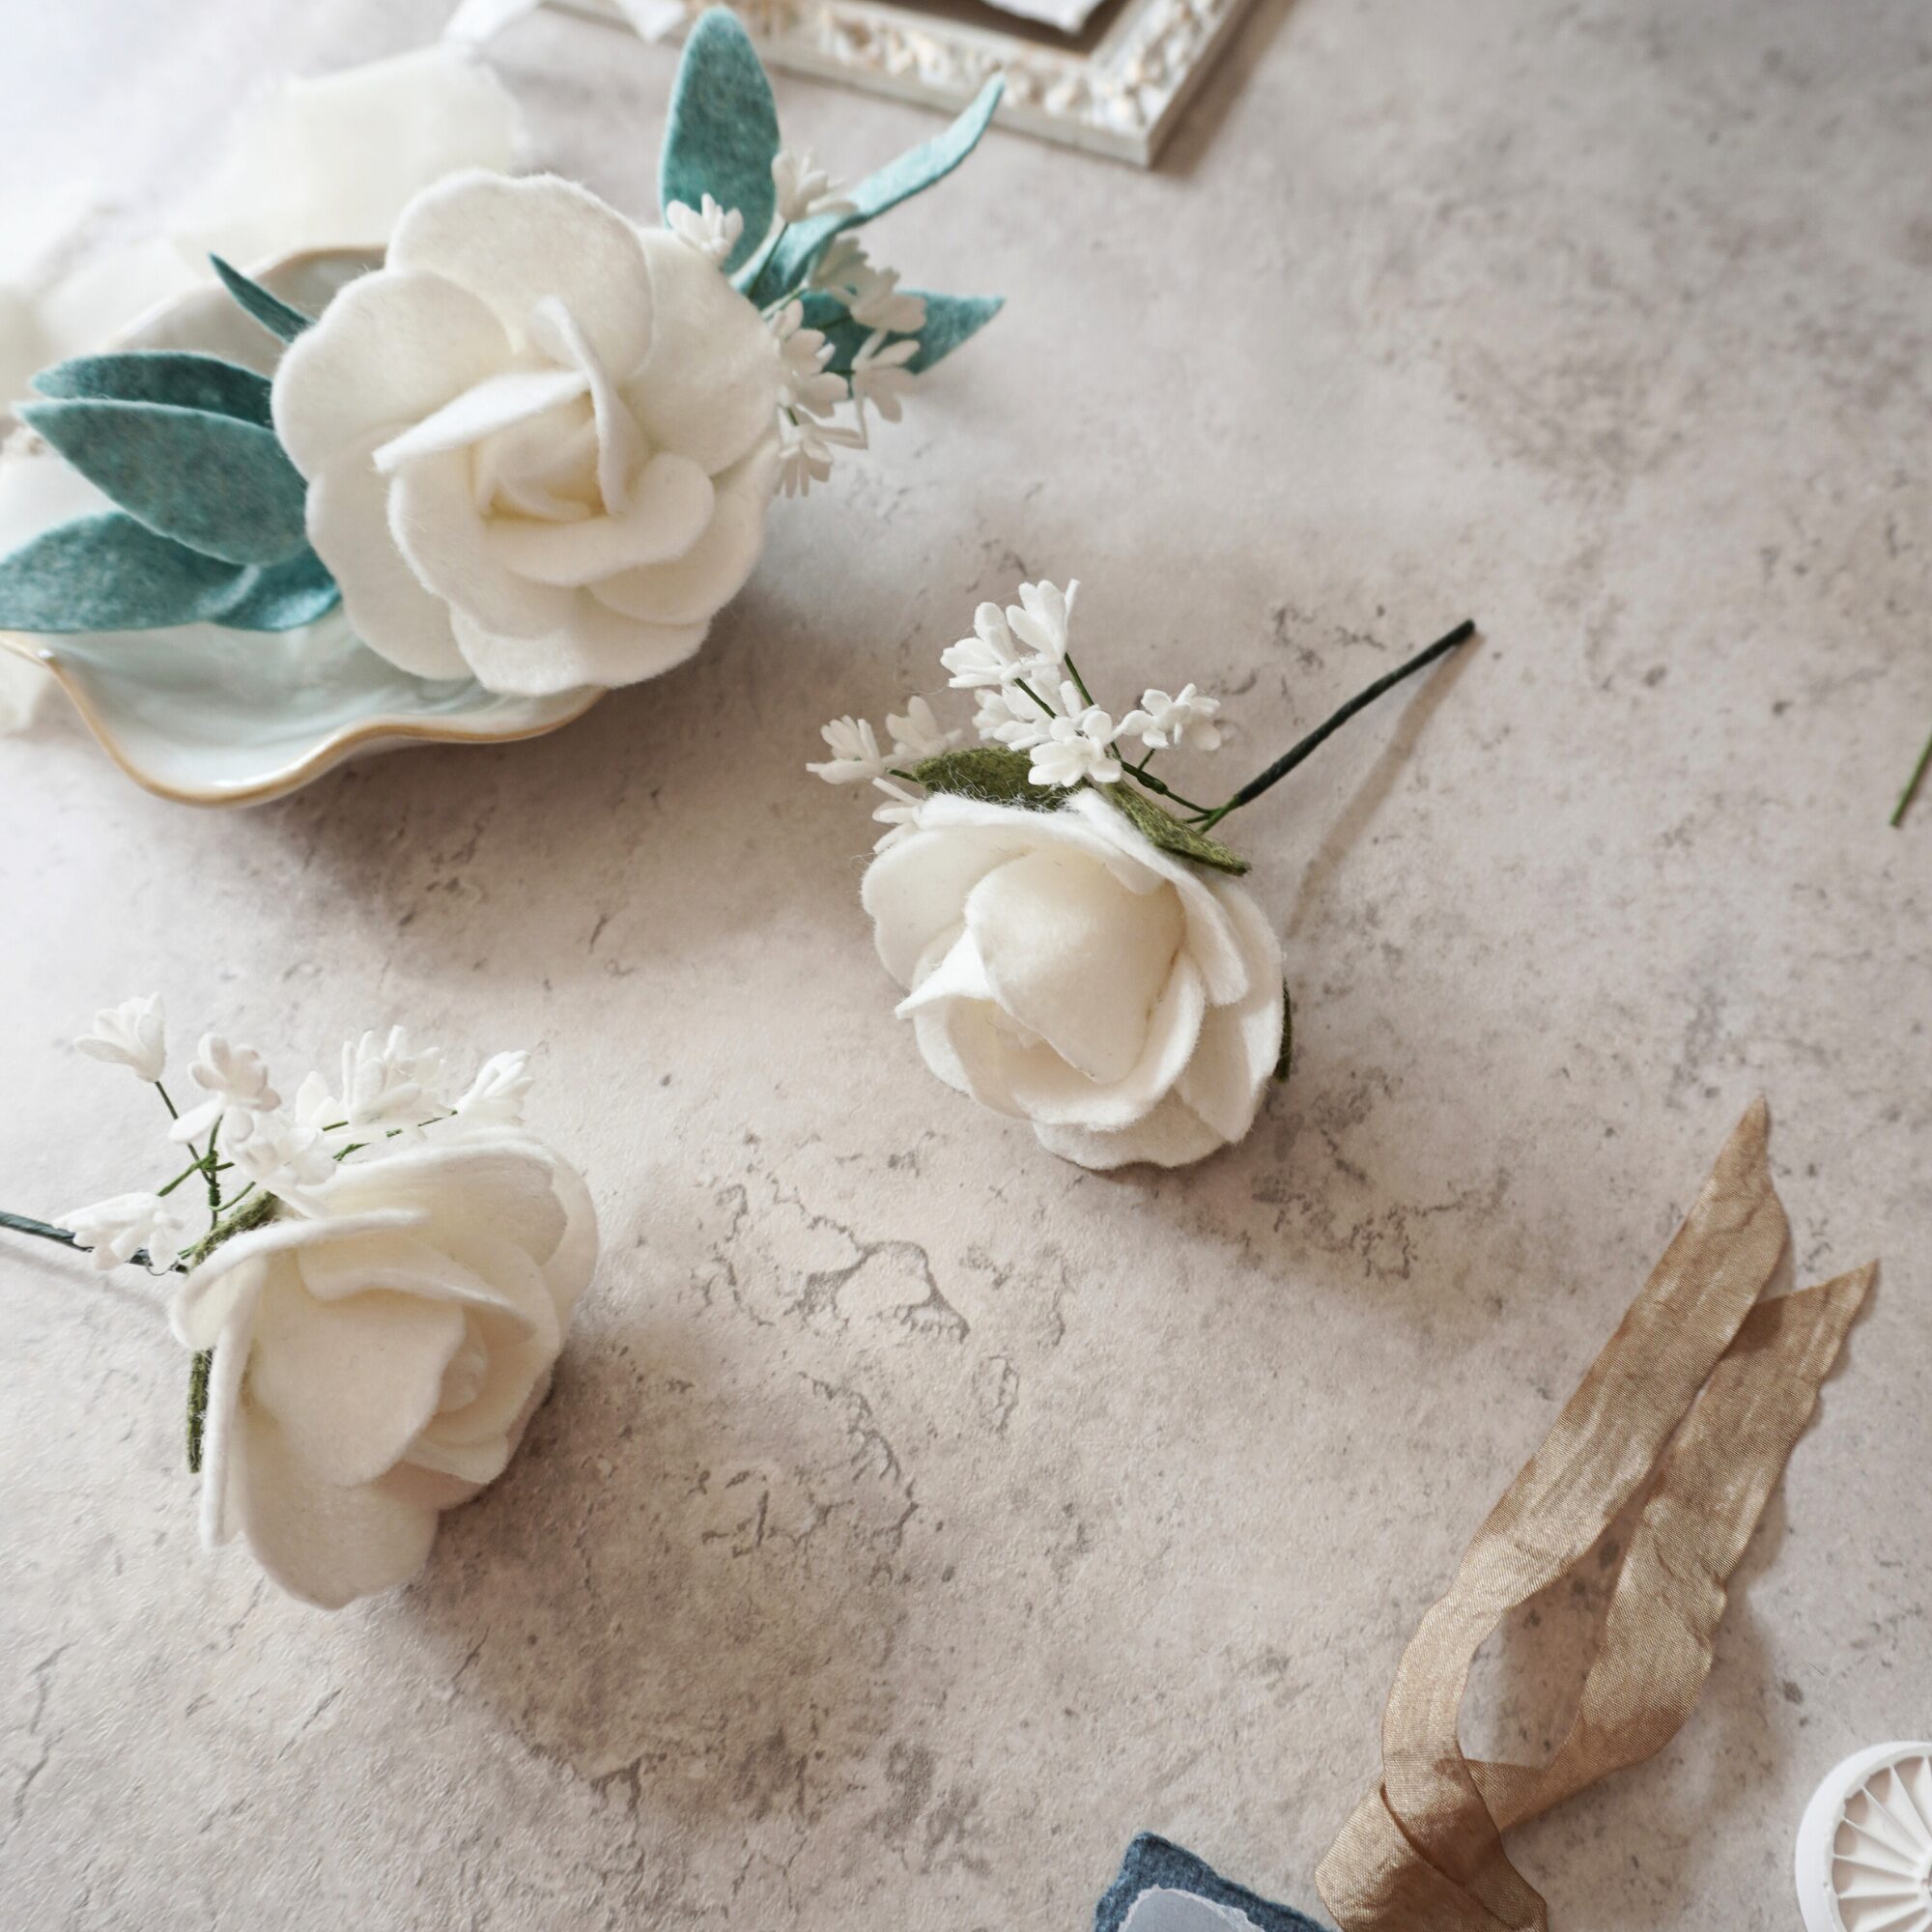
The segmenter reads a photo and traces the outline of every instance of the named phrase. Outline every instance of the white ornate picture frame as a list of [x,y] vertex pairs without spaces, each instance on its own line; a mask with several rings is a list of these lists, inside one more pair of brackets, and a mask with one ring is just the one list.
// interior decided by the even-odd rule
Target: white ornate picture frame
[[[965,106],[989,75],[1004,71],[1008,85],[997,125],[1149,167],[1252,0],[1123,0],[1098,11],[1094,34],[1076,41],[990,9],[884,4],[879,0],[747,0],[735,6],[768,66],[838,81],[888,96],[955,111]],[[615,0],[552,0],[566,10],[615,24],[623,18]],[[709,0],[686,0],[687,25]]]

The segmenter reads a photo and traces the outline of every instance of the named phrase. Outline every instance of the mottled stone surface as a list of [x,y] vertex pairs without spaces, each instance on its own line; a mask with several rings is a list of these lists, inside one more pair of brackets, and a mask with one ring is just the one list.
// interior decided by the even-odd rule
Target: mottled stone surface
[[[1883,1254],[1884,1278],[1743,1572],[1700,1711],[1663,1755],[1517,1838],[1560,1932],[1790,1926],[1789,1843],[1805,1795],[1831,1763],[1932,1713],[1927,1452],[1932,802],[1899,834],[1883,820],[1932,718],[1926,460],[1932,24],[1918,0],[1264,1],[1160,172],[1144,176],[1007,136],[881,236],[912,280],[1009,292],[1010,311],[836,485],[780,515],[762,571],[696,663],[540,744],[391,756],[251,814],[202,816],[137,793],[65,718],[0,748],[6,1203],[52,1212],[145,1179],[152,1124],[132,1089],[65,1044],[97,1003],[156,986],[185,1032],[216,1021],[298,1071],[353,1027],[402,1016],[468,1053],[541,1041],[535,1122],[587,1168],[610,1248],[526,1453],[493,1493],[451,1518],[418,1586],[330,1619],[279,1600],[238,1550],[202,1555],[180,1448],[185,1367],[147,1292],[14,1242],[1,1264],[0,1918],[23,1926],[524,1926],[1079,1932],[1132,1832],[1157,1828],[1253,1886],[1312,1906],[1314,1863],[1375,1772],[1378,1709],[1405,1636],[1629,1299],[1746,1099],[1767,1091],[1802,1279]],[[1188,1174],[1087,1177],[932,1083],[898,1025],[853,895],[871,832],[856,800],[803,777],[819,720],[923,685],[976,602],[1037,573],[1085,577],[1085,657],[1118,691],[1190,675],[1234,695],[1236,779],[1405,649],[1473,611],[1485,640],[1446,674],[1355,728],[1240,826],[1300,997],[1299,1061],[1248,1144]],[[437,4],[14,4],[9,167],[162,199],[207,164],[232,94],[276,68],[331,66],[421,37]],[[628,206],[645,207],[671,57],[565,19],[520,27],[498,49],[551,156]],[[1469,1728],[1524,1752],[1549,1735],[1548,1654],[1603,1597],[1586,1587],[1501,1648]],[[787,127],[849,171],[928,131],[919,112],[781,81]]]

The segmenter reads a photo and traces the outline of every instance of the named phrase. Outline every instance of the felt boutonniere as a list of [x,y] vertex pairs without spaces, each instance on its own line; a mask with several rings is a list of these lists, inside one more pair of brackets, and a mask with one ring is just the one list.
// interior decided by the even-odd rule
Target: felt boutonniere
[[58,526],[0,561],[0,628],[39,632],[152,630],[192,623],[274,632],[311,623],[340,600],[359,639],[404,670],[426,679],[472,677],[490,691],[532,696],[653,677],[690,656],[756,563],[770,501],[826,479],[838,452],[867,445],[871,416],[896,421],[910,381],[966,340],[999,309],[995,299],[918,294],[871,261],[855,231],[949,174],[975,147],[1000,97],[996,79],[946,131],[840,194],[810,158],[781,149],[771,90],[747,35],[729,12],[715,10],[690,35],[677,76],[660,168],[666,226],[642,228],[570,181],[464,172],[431,185],[404,208],[382,266],[355,278],[315,317],[219,262],[230,294],[285,348],[272,379],[207,355],[154,351],[82,357],[44,371],[19,415],[101,495],[100,510]]
[[0,1226],[82,1249],[97,1269],[134,1265],[170,1284],[170,1326],[191,1356],[186,1461],[202,1479],[202,1531],[211,1548],[241,1530],[265,1571],[295,1597],[330,1608],[409,1579],[426,1560],[440,1511],[469,1498],[503,1470],[545,1394],[576,1302],[589,1280],[599,1245],[594,1211],[581,1178],[522,1124],[528,1056],[497,1054],[463,1088],[445,1088],[441,1056],[398,1029],[363,1035],[342,1048],[339,1085],[311,1072],[284,1102],[257,1051],[208,1035],[187,1071],[195,1093],[183,1108],[169,1092],[162,1003],[152,996],[101,1012],[76,1048],[154,1086],[166,1112],[174,1173],[155,1185],[66,1212],[56,1224],[0,1212]]
[[1179,749],[1209,753],[1221,747],[1220,703],[1189,683],[1176,693],[1151,689],[1120,719],[1096,702],[1067,642],[1077,584],[1023,583],[1018,606],[980,605],[972,633],[940,654],[952,686],[977,694],[974,735],[943,727],[923,697],[888,719],[889,754],[869,723],[845,717],[823,727],[832,758],[807,768],[834,784],[871,781],[888,800],[873,815],[890,826],[861,887],[884,966],[908,993],[898,1006],[933,1073],[994,1110],[1030,1121],[1047,1150],[1088,1167],[1192,1162],[1248,1132],[1270,1075],[1286,1078],[1292,1046],[1291,1011],[1274,927],[1237,879],[1249,867],[1216,836],[1223,821],[1268,790],[1366,704],[1471,637],[1467,622],[1363,691],[1264,772],[1216,806],[1196,805],[1150,768],[1157,755]]

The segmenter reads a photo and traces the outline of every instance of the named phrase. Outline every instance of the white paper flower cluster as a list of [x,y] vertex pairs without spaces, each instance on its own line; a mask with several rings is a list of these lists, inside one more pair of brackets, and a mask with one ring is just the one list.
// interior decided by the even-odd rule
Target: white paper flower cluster
[[[1212,753],[1224,743],[1219,701],[1188,683],[1176,695],[1151,688],[1120,721],[1094,702],[1069,652],[1069,627],[1080,584],[1071,579],[1064,591],[1050,582],[1021,583],[1017,606],[979,605],[972,633],[940,653],[951,686],[977,695],[973,728],[979,742],[1030,753],[1029,783],[1068,788],[1086,783],[1116,784],[1126,770],[1151,784],[1145,763],[1155,751],[1181,748]],[[902,715],[886,719],[893,755],[883,755],[871,724],[847,716],[825,725],[821,733],[833,756],[806,768],[833,784],[871,781],[889,800],[873,815],[893,828],[878,841],[881,850],[907,827],[917,796],[904,788],[905,767],[963,744],[964,730],[941,728],[927,699],[915,696]],[[1137,740],[1141,758],[1122,760],[1120,746]]]
[[1188,1163],[1247,1133],[1281,1054],[1286,1021],[1279,943],[1255,900],[1227,874],[1241,862],[1153,802],[1178,796],[1147,768],[1155,753],[1178,746],[1209,751],[1221,744],[1218,702],[1188,684],[1177,695],[1150,689],[1119,724],[1095,702],[1067,644],[1074,592],[1044,582],[1021,585],[1017,606],[980,605],[972,634],[941,653],[952,686],[977,694],[976,750],[919,697],[887,721],[890,755],[869,722],[846,716],[823,728],[831,758],[807,768],[834,784],[871,781],[889,796],[874,815],[889,825],[861,889],[883,963],[908,994],[899,1006],[932,1072],[994,1110],[1029,1121],[1046,1149],[1088,1167]]
[[212,1545],[241,1529],[265,1570],[291,1594],[329,1608],[408,1579],[427,1556],[440,1511],[469,1498],[503,1470],[545,1391],[576,1301],[588,1282],[598,1248],[595,1216],[581,1178],[523,1126],[528,1055],[496,1054],[460,1089],[445,1087],[441,1055],[396,1028],[344,1044],[337,1080],[310,1072],[285,1103],[258,1051],[207,1035],[187,1069],[198,1097],[181,1109],[169,1093],[162,1004],[153,996],[102,1012],[76,1047],[156,1085],[172,1120],[168,1135],[185,1165],[162,1185],[71,1211],[61,1221],[99,1268],[132,1261],[182,1278],[170,1307],[174,1333],[197,1357],[189,1449],[203,1475],[203,1529]]

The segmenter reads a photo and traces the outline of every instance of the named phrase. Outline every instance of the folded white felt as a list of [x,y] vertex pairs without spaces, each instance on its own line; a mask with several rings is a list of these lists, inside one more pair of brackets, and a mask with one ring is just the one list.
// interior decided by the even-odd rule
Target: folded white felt
[[24,394],[33,373],[66,357],[100,349],[141,312],[213,278],[206,257],[213,251],[244,266],[311,248],[384,246],[402,206],[421,188],[458,169],[510,170],[521,164],[526,143],[521,115],[504,85],[468,48],[440,44],[326,75],[283,81],[240,110],[221,164],[168,218],[164,232],[133,245],[98,251],[89,242],[104,213],[83,189],[60,198],[0,196],[0,411]]
[[1195,1160],[1248,1131],[1280,1050],[1284,1019],[1280,946],[1257,905],[1240,886],[1156,849],[1112,803],[1089,790],[1056,810],[1031,810],[950,795],[926,799],[867,868],[861,894],[884,965],[909,992],[897,1012],[913,1021],[919,1047],[934,1074],[995,1110],[1031,1121],[1042,1147],[1085,1166],[1106,1168],[1142,1160],[1172,1166]]
[[1140,1893],[1122,1922],[1121,1932],[1258,1932],[1253,1920],[1241,1911],[1195,1893],[1169,1888],[1155,1888]]
[[493,691],[533,696],[651,677],[688,656],[755,565],[776,477],[780,349],[757,310],[702,252],[664,230],[640,232],[585,189],[561,179],[459,175],[417,196],[398,221],[384,269],[351,285],[288,351],[274,380],[274,426],[309,483],[308,535],[338,582],[357,635],[404,669],[430,678],[472,675]]
[[203,1453],[203,1525],[211,1543],[242,1531],[268,1575],[298,1598],[329,1608],[407,1580],[428,1555],[440,1511],[468,1499],[504,1468],[546,1389],[576,1302],[589,1279],[598,1247],[594,1211],[580,1177],[547,1149],[522,1132],[491,1128],[349,1161],[316,1196],[312,1214],[286,1216],[227,1241],[186,1277],[174,1297],[173,1325],[187,1347],[213,1350]]

